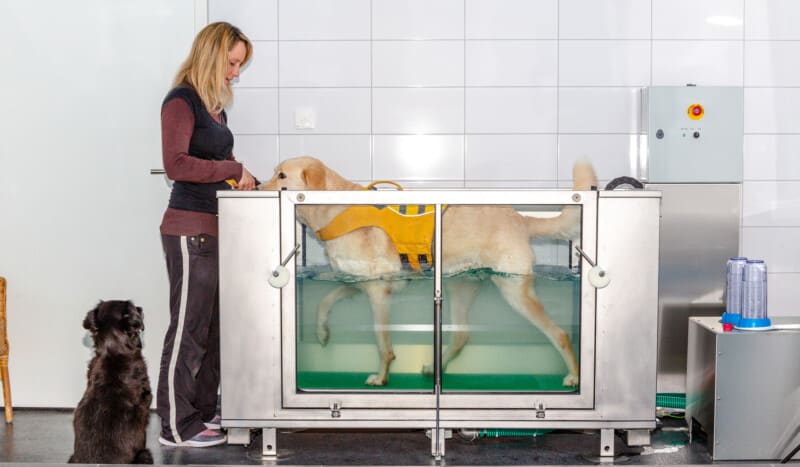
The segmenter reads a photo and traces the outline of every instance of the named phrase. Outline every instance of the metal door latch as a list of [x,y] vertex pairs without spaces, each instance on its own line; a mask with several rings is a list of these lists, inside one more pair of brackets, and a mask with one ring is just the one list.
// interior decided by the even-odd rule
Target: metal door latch
[[340,418],[341,416],[340,409],[341,411],[341,402],[339,401],[331,401],[329,406],[331,413],[331,417],[334,418]]
[[268,283],[275,288],[281,288],[288,284],[290,278],[288,269],[285,266],[298,252],[300,248],[300,244],[296,244],[294,248],[284,260],[271,273],[268,279]]
[[592,267],[589,271],[588,274],[589,281],[591,285],[598,289],[606,287],[610,282],[610,278],[608,272],[589,257],[579,246],[575,245],[574,247],[577,251]]
[[546,408],[544,402],[540,401],[538,401],[534,403],[535,410],[535,414],[536,418],[541,419],[545,418],[545,412]]

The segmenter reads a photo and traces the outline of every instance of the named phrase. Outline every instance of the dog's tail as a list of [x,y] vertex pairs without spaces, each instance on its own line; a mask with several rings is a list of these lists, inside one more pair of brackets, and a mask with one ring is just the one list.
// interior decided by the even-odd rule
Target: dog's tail
[[[548,218],[534,217],[527,217],[528,221],[528,228],[531,237],[546,237],[564,239],[572,239],[578,236],[580,232],[581,211],[579,206],[565,206],[558,216]],[[587,161],[577,161],[573,168],[573,189],[577,191],[585,191],[590,189],[598,184],[596,173],[592,165]]]

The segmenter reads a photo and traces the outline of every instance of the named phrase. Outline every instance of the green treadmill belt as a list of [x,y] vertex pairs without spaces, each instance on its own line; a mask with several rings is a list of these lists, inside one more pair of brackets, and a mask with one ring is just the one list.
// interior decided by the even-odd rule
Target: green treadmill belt
[[[484,392],[549,392],[553,391],[562,392],[577,392],[577,388],[562,386],[564,375],[526,375],[504,374],[445,374],[442,379],[442,391],[465,392],[479,391]],[[372,387],[365,384],[369,373],[317,372],[297,372],[297,385],[300,391],[351,390],[372,389],[378,391],[406,391],[433,392],[434,381],[432,377],[416,373],[391,373],[387,386],[377,387]]]

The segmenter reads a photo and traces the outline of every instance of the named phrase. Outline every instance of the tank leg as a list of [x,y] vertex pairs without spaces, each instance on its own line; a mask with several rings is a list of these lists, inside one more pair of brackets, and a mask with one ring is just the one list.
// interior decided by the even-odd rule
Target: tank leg
[[262,457],[277,457],[276,432],[277,432],[276,428],[263,428],[262,431]]
[[650,429],[633,429],[629,430],[626,430],[626,442],[628,446],[645,446],[651,444],[650,433]]
[[250,444],[250,437],[251,433],[249,428],[227,428],[227,444],[245,445],[246,446]]
[[601,443],[600,450],[600,457],[603,458],[610,457],[614,458],[614,429],[600,429],[600,438]]
[[445,454],[445,439],[452,437],[452,430],[446,429],[439,429],[437,434],[437,429],[429,429],[426,434],[431,438],[431,454],[437,461],[442,459]]

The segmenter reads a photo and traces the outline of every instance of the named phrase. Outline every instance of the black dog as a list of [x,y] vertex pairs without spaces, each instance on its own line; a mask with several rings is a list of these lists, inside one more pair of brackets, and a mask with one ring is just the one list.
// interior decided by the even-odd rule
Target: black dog
[[141,352],[142,344],[139,333],[144,329],[142,310],[129,301],[102,301],[84,318],[83,327],[91,332],[94,344],[95,354],[89,364],[87,388],[74,413],[74,452],[68,463],[88,463],[153,464],[152,454],[146,447],[146,433],[152,396],[145,362]]

